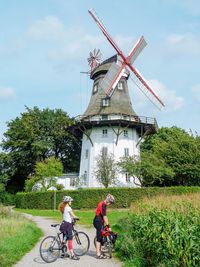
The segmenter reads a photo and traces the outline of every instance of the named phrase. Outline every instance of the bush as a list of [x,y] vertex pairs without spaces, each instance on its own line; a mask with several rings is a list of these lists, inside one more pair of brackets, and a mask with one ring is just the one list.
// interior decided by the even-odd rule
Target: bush
[[[141,205],[141,212],[139,211],[135,214],[133,214],[127,218],[121,220],[118,226],[121,229],[116,248],[119,254],[123,259],[128,260],[139,259],[140,263],[140,266],[146,266],[150,267],[159,266],[166,267],[171,266],[176,267],[181,267],[200,266],[200,258],[199,254],[200,246],[200,215],[199,217],[200,209],[196,205],[196,201],[200,196],[200,194],[196,194],[195,198],[190,197],[190,202],[186,201],[189,196],[184,196],[182,202],[176,203],[172,201],[177,198],[175,197],[168,205],[168,209],[165,207],[160,207],[151,206],[151,199],[148,207],[144,205],[148,202],[146,200]],[[131,244],[128,247],[127,244]]]
[[[200,192],[200,187],[171,187],[165,188],[155,187],[149,188],[118,188],[96,189],[84,189],[74,190],[60,191],[56,191],[56,207],[61,202],[64,195],[70,195],[74,199],[73,208],[77,209],[88,208],[95,208],[98,201],[99,201],[105,198],[106,194],[110,193],[115,196],[116,201],[112,208],[125,208],[130,207],[131,203],[137,201],[146,197],[150,197],[162,194],[167,195],[178,195],[196,192]],[[51,191],[47,192],[41,192],[21,193],[17,193],[16,198],[16,208],[35,209],[54,209],[54,202],[55,192]]]
[[5,192],[1,192],[0,195],[0,203],[3,203],[5,205],[15,205],[15,195]]

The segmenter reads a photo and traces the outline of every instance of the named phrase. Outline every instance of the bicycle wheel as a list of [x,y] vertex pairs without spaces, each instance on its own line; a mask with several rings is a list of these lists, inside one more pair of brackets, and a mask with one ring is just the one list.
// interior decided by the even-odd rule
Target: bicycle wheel
[[96,249],[96,244],[97,238],[96,236],[94,239],[94,246]]
[[74,252],[77,256],[81,256],[87,253],[88,249],[89,251],[90,242],[89,238],[87,234],[83,232],[75,232],[73,236],[73,248]]
[[102,251],[104,254],[110,258],[112,258],[112,254],[113,246],[112,242],[109,240],[107,240],[102,247]]
[[40,255],[43,260],[48,263],[55,262],[60,255],[60,246],[58,241],[55,236],[47,236],[47,237],[43,239],[40,245]]

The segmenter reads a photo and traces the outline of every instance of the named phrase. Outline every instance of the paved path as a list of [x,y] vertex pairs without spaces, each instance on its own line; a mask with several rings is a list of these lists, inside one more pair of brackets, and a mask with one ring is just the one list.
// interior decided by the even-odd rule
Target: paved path
[[[85,229],[81,226],[78,225],[78,229],[87,232],[88,235],[90,239],[90,248],[87,254],[81,257],[79,261],[75,261],[68,258],[58,258],[56,262],[50,263],[45,263],[41,258],[39,254],[39,246],[41,241],[44,237],[41,238],[41,239],[30,252],[25,255],[15,266],[16,267],[34,267],[55,266],[61,267],[63,266],[68,267],[66,266],[75,267],[102,267],[102,265],[105,267],[121,267],[122,265],[120,262],[115,259],[104,259],[100,260],[95,258],[95,250],[93,242],[95,233],[94,229]],[[42,229],[44,233],[44,236],[50,235],[54,235],[56,230],[49,225],[53,224],[58,222],[51,220],[53,219],[47,219],[43,217],[28,215],[27,213],[25,216],[32,220],[36,223],[38,227]]]

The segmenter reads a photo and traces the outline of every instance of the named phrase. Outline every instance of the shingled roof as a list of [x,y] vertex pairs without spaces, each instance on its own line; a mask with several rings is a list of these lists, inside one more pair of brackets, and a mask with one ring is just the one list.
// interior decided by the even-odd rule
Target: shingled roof
[[103,115],[116,114],[133,115],[133,116],[137,115],[133,110],[130,98],[128,89],[127,80],[129,76],[129,72],[127,70],[127,75],[122,77],[119,81],[123,83],[123,88],[122,90],[116,89],[111,97],[109,106],[103,107],[102,105],[102,101],[106,96],[105,91],[101,90],[103,89],[99,87],[98,86],[105,75],[109,69],[112,63],[117,61],[117,55],[114,55],[114,56],[108,59],[103,62],[92,71],[91,77],[94,81],[91,98],[88,106],[83,116]]

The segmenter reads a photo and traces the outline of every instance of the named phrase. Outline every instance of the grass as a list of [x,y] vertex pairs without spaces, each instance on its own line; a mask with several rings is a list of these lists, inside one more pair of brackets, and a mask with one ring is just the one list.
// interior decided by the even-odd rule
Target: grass
[[1,267],[9,267],[14,265],[18,261],[29,251],[30,251],[35,244],[39,239],[43,232],[32,222],[26,219],[19,214],[11,213],[4,207],[0,206],[0,264]]
[[138,214],[139,213],[147,213],[152,209],[160,211],[174,211],[180,213],[188,213],[191,207],[196,210],[200,212],[200,193],[189,193],[191,194],[179,195],[170,195],[172,196],[161,195],[150,198],[147,197],[143,199],[132,204],[130,208],[130,212]]
[[[59,223],[62,219],[62,216],[60,212],[59,211],[47,210],[26,209],[20,209],[16,208],[15,210],[21,213],[26,213],[31,214],[34,216],[42,216],[52,218],[58,221]],[[94,210],[74,210],[75,215],[79,217],[80,219],[79,224],[84,225],[88,227],[93,227],[93,219],[95,214]],[[129,214],[129,210],[127,209],[123,210],[119,210],[115,209],[116,210],[110,209],[109,208],[107,214],[108,216],[110,225],[115,225],[119,219],[128,215]]]

